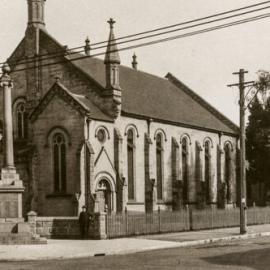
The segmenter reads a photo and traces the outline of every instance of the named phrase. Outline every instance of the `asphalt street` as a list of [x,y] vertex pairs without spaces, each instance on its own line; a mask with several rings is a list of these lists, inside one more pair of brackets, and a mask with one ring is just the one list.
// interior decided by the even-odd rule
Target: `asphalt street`
[[127,255],[107,256],[100,256],[80,259],[60,260],[32,261],[20,262],[0,262],[0,269],[24,270],[41,269],[39,270],[48,269],[65,270],[70,269],[74,270],[93,269],[108,269],[112,270],[131,269],[138,270],[149,269],[162,270],[166,269],[203,270],[217,270],[221,269],[240,270],[248,269],[261,270],[266,270],[270,269],[270,237],[265,237],[261,238],[240,241],[233,241],[225,243],[215,243],[203,246],[179,248],[151,251]]

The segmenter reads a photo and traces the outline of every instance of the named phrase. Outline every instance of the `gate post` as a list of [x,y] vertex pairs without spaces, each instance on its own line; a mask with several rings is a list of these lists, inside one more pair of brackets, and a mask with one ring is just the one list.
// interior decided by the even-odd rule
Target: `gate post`
[[36,226],[37,213],[33,211],[32,211],[27,214],[27,218],[28,224],[29,224],[31,229],[31,233],[34,235],[36,235],[36,228],[37,224]]
[[94,213],[94,223],[93,238],[96,239],[107,239],[106,221],[106,219],[107,213],[103,212],[97,212],[99,213]]

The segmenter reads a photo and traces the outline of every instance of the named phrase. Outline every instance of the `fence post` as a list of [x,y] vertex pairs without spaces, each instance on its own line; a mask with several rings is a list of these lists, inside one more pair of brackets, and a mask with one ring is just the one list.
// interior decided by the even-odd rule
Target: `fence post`
[[159,233],[161,233],[161,221],[160,210],[160,206],[158,206],[158,226],[159,230],[158,228]]
[[106,234],[107,229],[107,225],[106,222],[107,218],[106,217],[107,213],[103,212],[96,212],[98,213],[94,213],[94,228],[93,237],[96,239],[106,239],[107,237],[107,232]]
[[127,208],[126,206],[125,209],[125,232],[127,237],[128,233],[128,217],[127,214],[128,216]]
[[[189,211],[189,207],[187,203],[185,206],[185,210],[186,212],[184,216],[185,216],[185,221],[186,227],[185,225],[185,230],[190,230],[190,224]],[[183,218],[183,215],[182,216]]]
[[193,212],[191,207],[188,207],[189,213],[189,224],[190,228],[189,228],[191,232],[193,229]]
[[[256,203],[254,201],[253,204],[253,214],[254,212],[253,217],[254,221],[253,219],[253,224],[256,225],[258,224],[257,219],[256,207]],[[247,220],[249,218],[247,215]]]
[[32,211],[28,213],[27,216],[28,224],[29,224],[31,229],[31,233],[34,235],[36,235],[36,230],[37,224],[36,226],[37,213],[33,211]]
[[214,220],[214,211],[212,206],[211,208],[211,227],[213,230]]

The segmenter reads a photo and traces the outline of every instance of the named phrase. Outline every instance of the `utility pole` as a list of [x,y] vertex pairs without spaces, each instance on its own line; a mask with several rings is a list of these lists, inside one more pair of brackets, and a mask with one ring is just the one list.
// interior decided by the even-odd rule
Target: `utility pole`
[[244,70],[245,69],[240,69],[239,72],[232,73],[239,76],[239,85],[238,83],[239,91],[239,95],[240,117],[240,189],[241,193],[240,212],[240,234],[244,234],[247,233],[247,216],[246,209],[247,211],[246,202],[246,160],[245,139],[245,82],[244,78],[245,74],[249,72]]

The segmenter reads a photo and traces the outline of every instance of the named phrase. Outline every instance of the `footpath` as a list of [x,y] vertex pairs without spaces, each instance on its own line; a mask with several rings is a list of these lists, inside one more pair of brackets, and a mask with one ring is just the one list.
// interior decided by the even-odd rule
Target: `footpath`
[[98,256],[122,254],[126,254],[152,250],[191,246],[207,244],[212,242],[229,241],[253,238],[257,237],[270,236],[270,225],[265,225],[249,226],[247,235],[239,235],[239,228],[231,228],[211,230],[174,233],[142,236],[136,237],[105,240],[48,240],[48,245],[0,245],[0,261],[12,261],[35,260],[60,259],[77,258],[93,256]]

